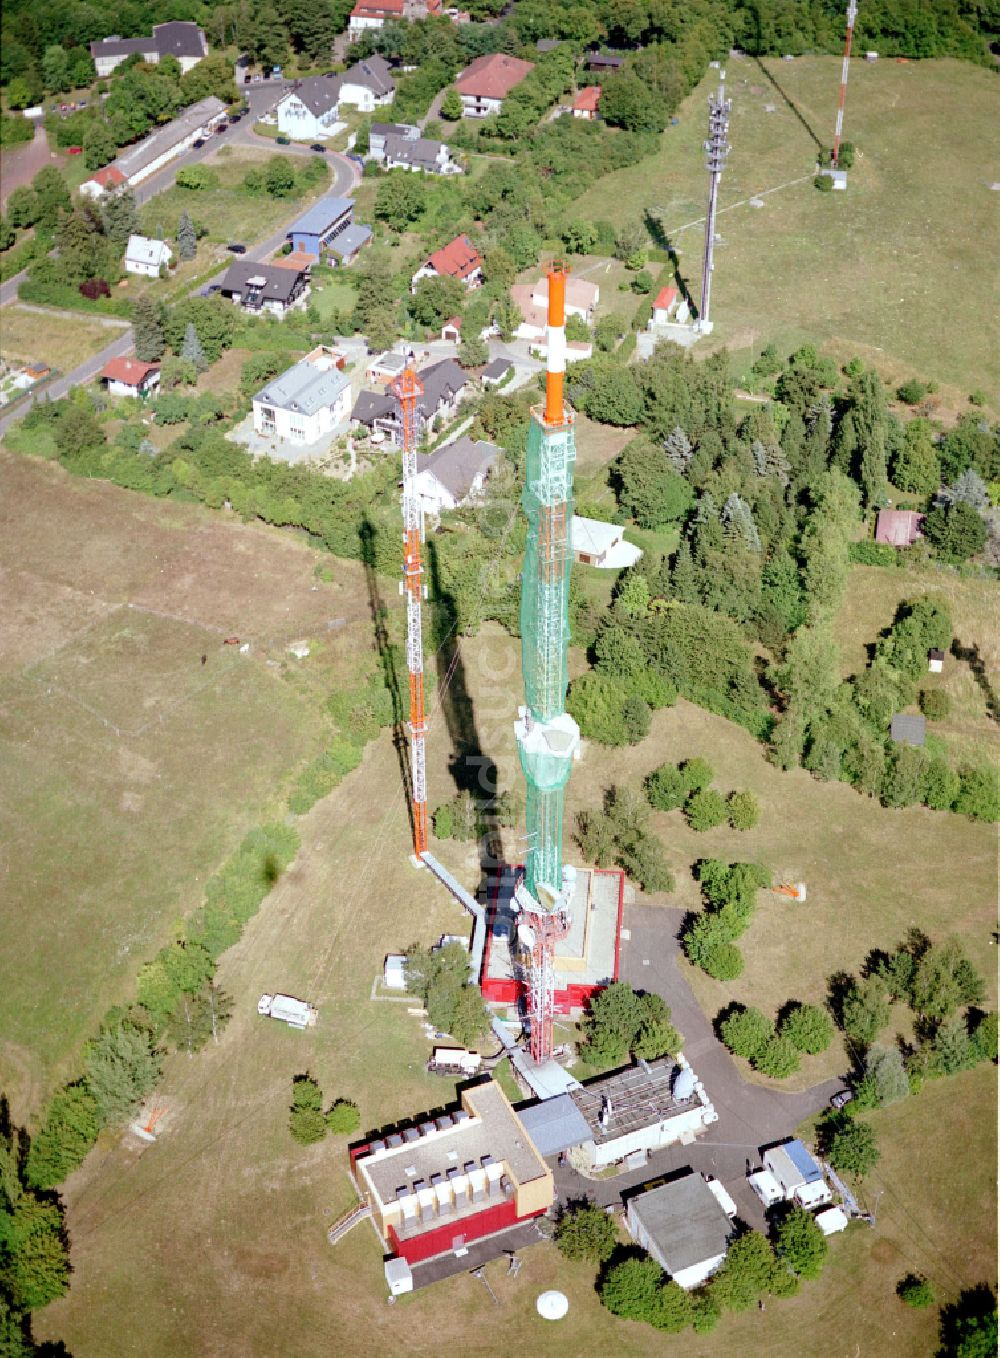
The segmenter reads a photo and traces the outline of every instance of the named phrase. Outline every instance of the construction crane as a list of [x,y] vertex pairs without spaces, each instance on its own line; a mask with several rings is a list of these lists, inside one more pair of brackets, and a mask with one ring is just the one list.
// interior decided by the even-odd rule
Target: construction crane
[[420,863],[428,846],[428,828],[425,744],[426,733],[422,631],[422,602],[426,595],[422,562],[423,516],[417,488],[417,448],[421,439],[422,417],[420,399],[424,393],[423,384],[410,363],[389,387],[398,404],[403,467],[402,502],[404,555],[401,593],[405,594],[407,611],[407,638],[406,649],[410,696],[411,793],[414,858]]
[[700,310],[697,325],[699,330],[709,332],[712,328],[710,317],[711,288],[714,264],[718,191],[722,173],[730,150],[728,139],[729,120],[733,102],[725,96],[725,70],[720,73],[720,83],[718,93],[709,97],[709,134],[704,146],[706,153],[706,165],[710,178],[710,186],[706,225]]
[[528,521],[520,610],[525,705],[520,707],[515,727],[520,763],[526,779],[527,854],[525,875],[515,887],[514,908],[518,915],[518,938],[527,960],[527,1005],[531,1057],[540,1064],[552,1056],[555,982],[553,963],[555,944],[570,931],[569,905],[576,873],[562,860],[564,791],[580,740],[579,727],[564,710],[568,682],[569,600],[573,475],[576,454],[573,415],[564,405],[566,269],[555,262],[548,270],[546,390],[544,407],[532,409],[528,435],[523,503]]
[[847,11],[847,25],[835,132],[831,164],[834,169],[839,168],[839,159],[846,97],[846,93],[854,29],[858,8],[856,0],[849,0]]

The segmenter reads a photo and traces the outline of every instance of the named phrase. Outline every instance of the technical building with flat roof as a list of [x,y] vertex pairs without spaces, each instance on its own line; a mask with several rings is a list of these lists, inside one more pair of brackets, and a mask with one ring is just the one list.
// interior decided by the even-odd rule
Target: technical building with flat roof
[[492,1079],[462,1091],[459,1110],[418,1123],[352,1150],[353,1172],[375,1226],[389,1253],[413,1264],[450,1253],[461,1255],[470,1242],[504,1231],[547,1212],[554,1200],[553,1175],[500,1087]]
[[710,1186],[701,1175],[693,1172],[658,1187],[639,1193],[629,1199],[626,1210],[626,1227],[633,1238],[682,1288],[691,1289],[706,1281],[723,1264],[733,1231],[732,1221]]

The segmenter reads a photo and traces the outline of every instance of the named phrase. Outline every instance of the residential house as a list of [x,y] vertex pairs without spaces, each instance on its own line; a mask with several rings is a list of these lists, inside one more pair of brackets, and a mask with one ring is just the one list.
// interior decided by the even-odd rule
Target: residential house
[[389,64],[382,56],[374,55],[355,64],[339,77],[340,89],[339,101],[341,105],[347,105],[358,108],[363,113],[373,112],[375,108],[392,103],[395,95],[395,84]]
[[131,186],[140,183],[193,145],[194,141],[207,135],[226,117],[226,105],[213,95],[192,105],[168,123],[122,153],[114,162],[114,167]]
[[379,163],[384,160],[386,139],[389,135],[409,140],[417,140],[420,136],[420,129],[414,125],[393,123],[372,123],[369,129],[369,149],[366,157]]
[[302,444],[313,444],[347,423],[351,406],[350,378],[343,369],[344,357],[320,345],[288,370],[272,380],[253,397],[253,425],[258,434]]
[[332,74],[301,80],[278,101],[276,108],[278,133],[294,139],[314,141],[333,135],[338,123],[340,79]]
[[317,263],[331,242],[351,226],[352,222],[354,203],[353,199],[331,196],[320,199],[288,228],[286,237],[291,244],[293,253],[308,255]]
[[110,164],[98,170],[79,187],[81,196],[96,199],[100,198],[107,192],[112,192],[126,183],[126,177],[116,165]]
[[501,52],[477,58],[459,74],[454,85],[462,99],[463,117],[484,117],[501,112],[504,98],[534,69],[534,64]]
[[686,323],[690,316],[689,304],[676,287],[664,286],[658,293],[653,303],[652,315],[647,325],[647,330],[654,331],[665,325]]
[[701,1174],[690,1172],[680,1178],[629,1198],[624,1221],[631,1236],[679,1286],[687,1290],[700,1286],[722,1266],[734,1231],[732,1220]]
[[922,536],[921,527],[925,515],[911,510],[903,510],[881,509],[878,514],[875,537],[876,543],[902,548],[911,546]]
[[465,234],[456,237],[445,246],[433,253],[414,274],[411,283],[411,292],[415,292],[418,282],[424,277],[449,277],[457,279],[468,289],[476,288],[483,282],[482,261],[478,251]]
[[352,41],[358,39],[366,30],[381,29],[387,21],[399,21],[404,18],[405,0],[358,0],[349,16],[348,35]]
[[762,1159],[764,1168],[778,1182],[785,1200],[790,1200],[809,1210],[829,1203],[832,1199],[831,1192],[823,1177],[822,1170],[800,1139],[791,1139],[763,1151]]
[[597,50],[588,54],[585,64],[589,70],[612,73],[619,71],[624,65],[624,57]]
[[155,278],[159,278],[161,269],[167,267],[173,256],[171,248],[163,241],[134,234],[129,237],[124,258],[124,265],[126,273]]
[[112,396],[142,398],[157,388],[160,381],[160,366],[159,362],[149,363],[126,357],[115,357],[107,362],[99,375],[99,380],[106,382],[108,393]]
[[476,441],[464,435],[426,457],[418,456],[416,488],[424,515],[435,520],[444,511],[450,511],[480,497],[490,474],[501,455],[501,448],[485,441]]
[[154,26],[151,38],[123,39],[117,36],[90,43],[89,48],[98,77],[106,77],[131,56],[138,55],[145,63],[156,64],[165,56],[176,57],[184,74],[209,54],[204,32],[195,22],[173,21]]
[[926,736],[926,718],[921,714],[909,714],[897,713],[892,717],[890,727],[890,734],[892,741],[896,744],[920,747],[925,746]]
[[602,91],[600,84],[580,88],[574,99],[572,107],[573,118],[593,121],[597,119],[598,113],[598,107]]
[[366,370],[366,377],[373,382],[385,385],[399,377],[406,367],[408,360],[406,354],[390,351],[370,360]]
[[498,358],[491,361],[484,369],[480,377],[480,381],[483,387],[499,386],[512,370],[514,365],[508,358]]
[[462,167],[453,160],[450,150],[446,144],[438,140],[400,136],[390,133],[385,136],[382,163],[387,170],[399,168],[438,175],[462,174]]
[[227,271],[221,286],[221,295],[248,311],[265,313],[281,317],[294,307],[305,303],[309,290],[307,269],[300,267],[288,267],[285,261],[266,263],[240,259],[234,262]]
[[642,549],[624,540],[625,527],[574,515],[571,524],[571,543],[575,560],[582,564],[604,569],[622,570],[633,565],[642,557]]
[[[416,402],[417,413],[429,431],[446,424],[453,418],[470,387],[469,378],[455,360],[449,358],[428,366],[418,373],[424,388],[423,394]],[[395,399],[388,391],[384,394],[362,391],[359,395],[351,414],[352,423],[366,427],[372,435],[380,439],[387,434],[394,443],[399,443],[399,410]]]
[[[459,1110],[422,1121],[351,1150],[352,1167],[357,1186],[386,1252],[407,1262],[418,1287],[421,1262],[455,1255],[454,1272],[467,1269],[466,1253],[470,1243],[492,1241],[494,1253],[477,1254],[477,1259],[496,1257],[511,1247],[509,1231],[549,1210],[554,1200],[553,1176],[498,1084],[491,1079],[462,1091]],[[447,1276],[436,1266],[428,1278]]]

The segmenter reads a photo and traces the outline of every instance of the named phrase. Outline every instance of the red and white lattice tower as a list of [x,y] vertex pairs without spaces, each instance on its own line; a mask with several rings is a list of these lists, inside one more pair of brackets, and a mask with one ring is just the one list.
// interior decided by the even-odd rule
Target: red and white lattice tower
[[426,732],[422,632],[422,602],[426,594],[423,578],[422,552],[423,516],[416,483],[417,471],[417,447],[420,441],[422,416],[418,405],[425,388],[411,365],[389,387],[399,404],[403,470],[402,509],[404,528],[404,552],[402,590],[406,597],[407,611],[407,662],[410,692],[411,788],[414,855],[419,862],[428,846],[428,828],[425,745]]
[[526,1006],[530,1027],[529,1038],[531,1058],[538,1064],[546,1061],[552,1056],[556,981],[554,967],[555,945],[569,933],[571,923],[567,901],[572,889],[572,869],[567,869],[570,881],[557,898],[544,887],[539,888],[537,901],[527,892],[522,878],[514,892],[518,912],[518,935],[521,945],[529,955]]
[[847,12],[847,26],[837,113],[832,158],[832,166],[835,170],[839,165],[839,156],[842,134],[846,95],[854,27],[858,9],[856,0],[849,0]]

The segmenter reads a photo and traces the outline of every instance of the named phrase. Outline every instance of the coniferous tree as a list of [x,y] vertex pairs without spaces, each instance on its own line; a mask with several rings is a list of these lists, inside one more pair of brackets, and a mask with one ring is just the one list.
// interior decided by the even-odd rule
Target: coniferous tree
[[180,355],[183,359],[192,363],[198,372],[204,372],[208,365],[194,322],[188,322],[186,329]]
[[197,235],[189,214],[185,211],[180,216],[176,238],[178,246],[178,255],[181,260],[188,260],[195,257],[197,249]]
[[134,193],[127,184],[114,193],[105,195],[100,211],[104,230],[109,240],[121,248],[125,247],[129,237],[138,230],[138,217]]
[[663,442],[667,460],[674,470],[681,474],[685,472],[692,456],[693,448],[691,443],[681,426],[676,426]]
[[155,301],[146,295],[140,295],[134,303],[132,317],[136,358],[144,362],[154,362],[162,357],[165,348],[164,327],[160,308]]

